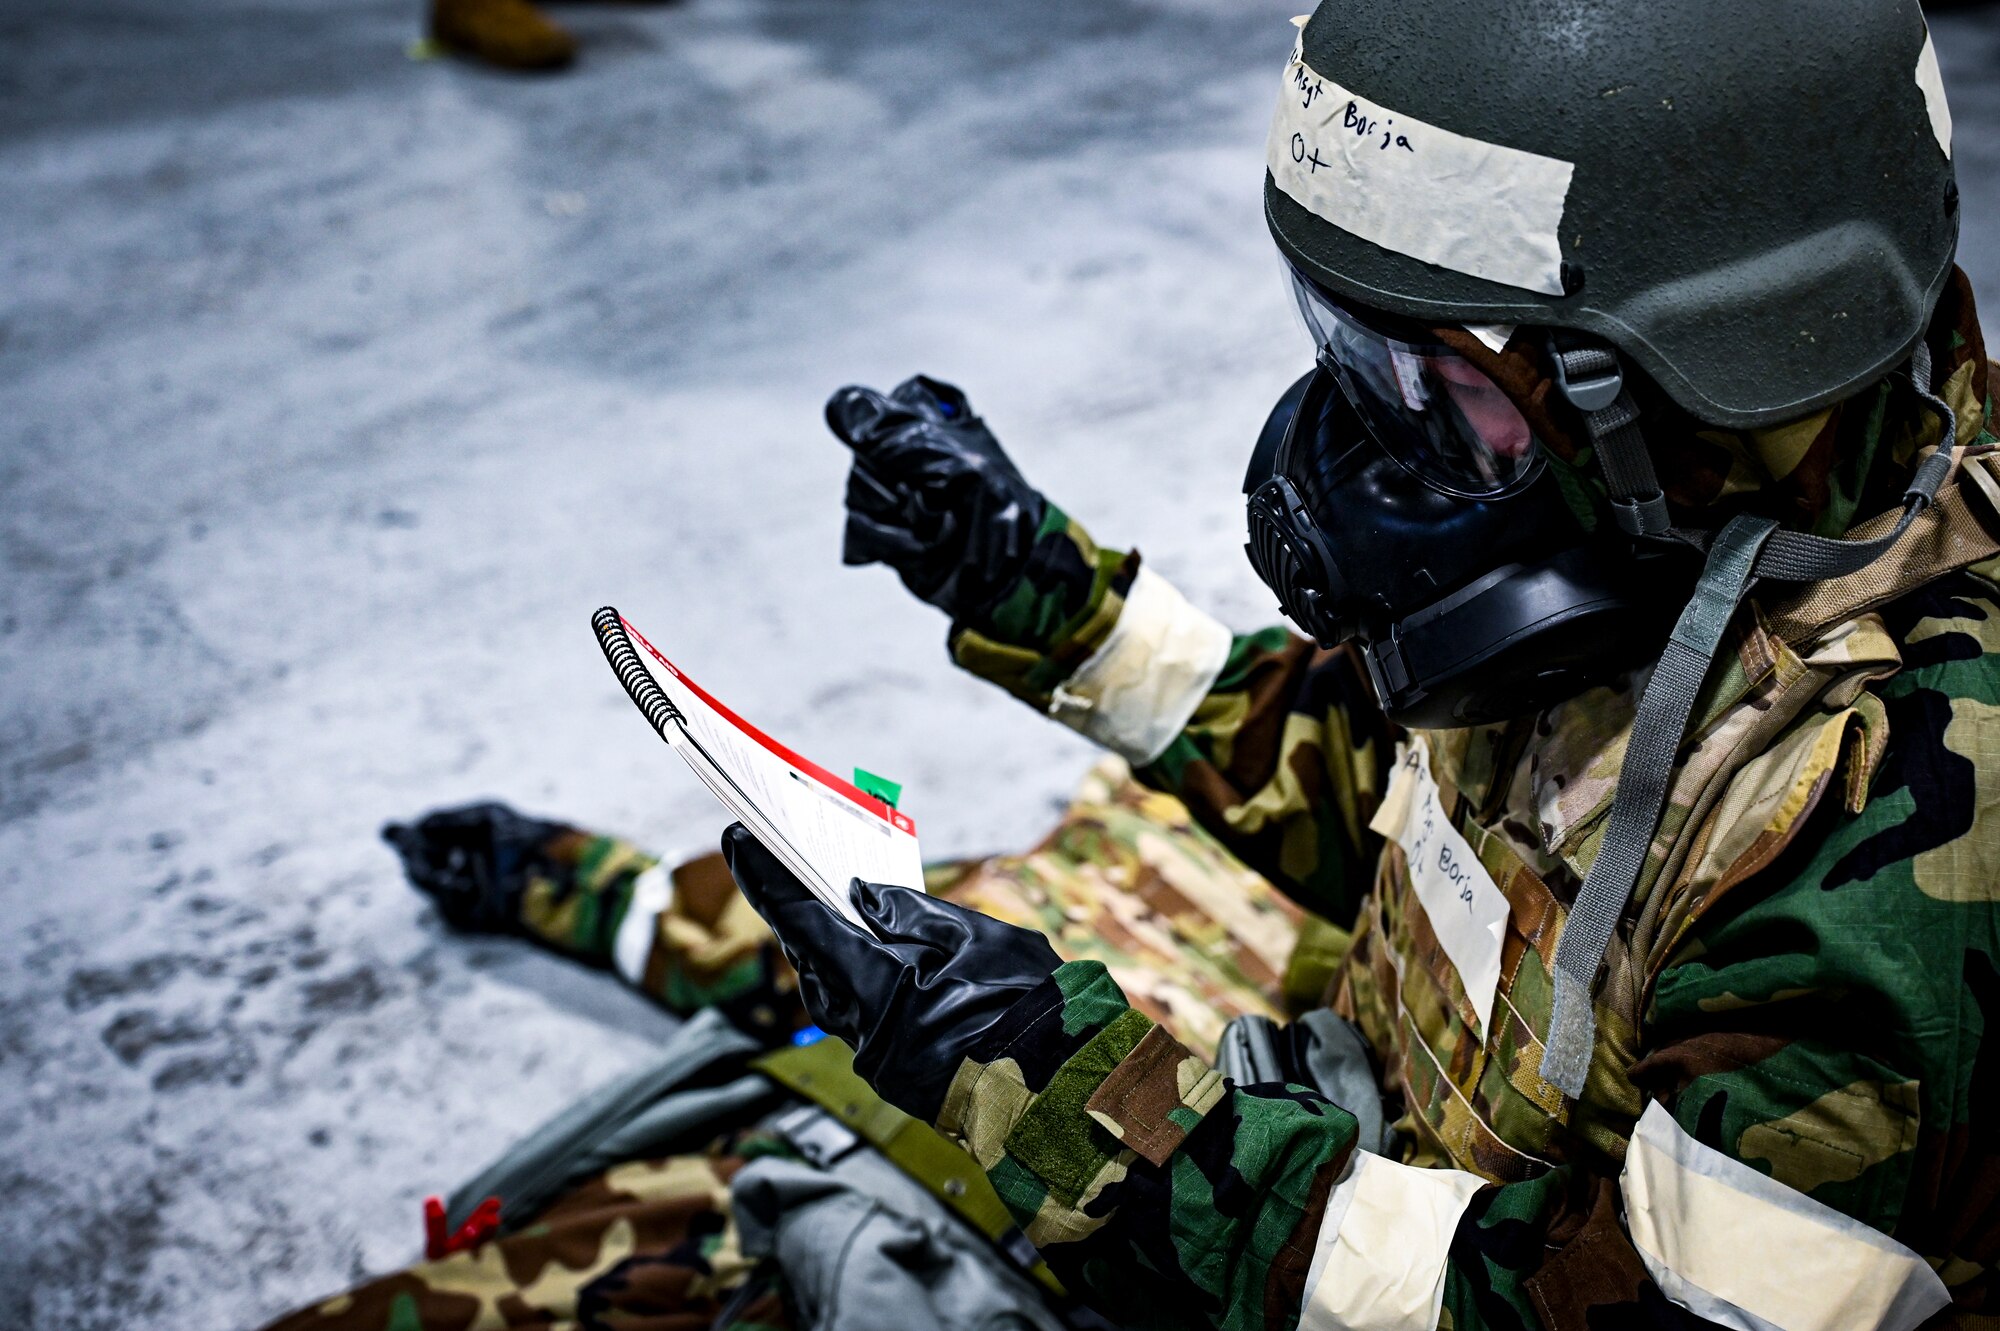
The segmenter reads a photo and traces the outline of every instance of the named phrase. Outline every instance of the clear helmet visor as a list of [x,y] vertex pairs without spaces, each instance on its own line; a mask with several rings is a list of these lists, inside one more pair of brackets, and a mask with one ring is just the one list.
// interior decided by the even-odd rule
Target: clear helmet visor
[[1526,484],[1541,466],[1539,441],[1522,413],[1492,379],[1454,349],[1420,332],[1387,333],[1341,305],[1288,263],[1286,268],[1301,315],[1318,348],[1319,361],[1331,372],[1377,442],[1403,467],[1445,493],[1478,499],[1500,496]]

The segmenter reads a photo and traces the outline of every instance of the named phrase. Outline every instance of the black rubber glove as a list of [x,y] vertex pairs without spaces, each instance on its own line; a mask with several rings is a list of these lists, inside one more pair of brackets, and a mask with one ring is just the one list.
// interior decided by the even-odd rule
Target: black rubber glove
[[523,816],[502,803],[482,803],[431,813],[412,826],[392,823],[383,827],[381,836],[401,857],[411,883],[434,898],[440,913],[455,927],[478,932],[515,932],[520,929],[519,905],[531,871],[546,864],[545,846],[557,835],[572,831],[567,825]]
[[950,1083],[975,1040],[1062,963],[1041,935],[909,889],[853,881],[851,899],[880,936],[871,934],[826,907],[741,824],[733,824],[723,833],[722,850],[740,890],[773,930],[800,978],[800,996],[816,1024],[854,1047],[856,1070],[888,1101],[927,1123],[934,1122]]
[[920,375],[907,380],[887,395],[853,385],[835,392],[824,409],[829,428],[855,452],[845,501],[848,511],[842,561],[855,565],[879,562],[892,566],[912,593],[957,619],[975,619],[1011,590],[1026,564],[1045,511],[1045,498],[1026,482],[958,388]]

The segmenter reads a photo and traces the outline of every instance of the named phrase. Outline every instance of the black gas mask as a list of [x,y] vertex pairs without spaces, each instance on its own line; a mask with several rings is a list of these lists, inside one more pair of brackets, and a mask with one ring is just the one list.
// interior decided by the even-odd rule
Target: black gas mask
[[1318,368],[1291,386],[1266,423],[1246,477],[1250,560],[1289,617],[1324,647],[1357,640],[1384,711],[1397,724],[1423,729],[1479,725],[1537,711],[1657,656],[1694,579],[1684,560],[1642,554],[1608,522],[1588,533],[1559,490],[1542,444],[1511,400],[1474,364],[1421,328],[1346,306],[1293,270],[1301,311],[1318,345]]

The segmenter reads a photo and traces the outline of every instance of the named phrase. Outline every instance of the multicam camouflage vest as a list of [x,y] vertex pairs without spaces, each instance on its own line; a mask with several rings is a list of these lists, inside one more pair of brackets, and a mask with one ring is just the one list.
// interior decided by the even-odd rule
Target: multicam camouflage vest
[[[1654,981],[1693,923],[1773,861],[1826,797],[1859,812],[1888,739],[1883,705],[1868,687],[1899,670],[1902,656],[1874,608],[1947,572],[1993,558],[2000,546],[2000,452],[1967,459],[1957,483],[1890,556],[1858,574],[1743,608],[1697,704],[1645,870],[1610,947],[1596,993],[1596,1042],[1584,1094],[1572,1101],[1539,1076],[1552,1001],[1551,968],[1568,903],[1601,844],[1643,679],[1585,694],[1520,723],[1424,735],[1443,804],[1510,907],[1489,1031],[1482,1035],[1465,987],[1419,905],[1403,850],[1390,843],[1329,994],[1330,1005],[1357,1024],[1384,1062],[1384,1091],[1404,1109],[1396,1128],[1407,1163],[1455,1167],[1501,1183],[1525,1180],[1570,1160],[1615,1172],[1643,1099],[1628,1074],[1645,1047],[1644,1017]],[[1864,538],[1888,529],[1890,514],[1849,533]]]

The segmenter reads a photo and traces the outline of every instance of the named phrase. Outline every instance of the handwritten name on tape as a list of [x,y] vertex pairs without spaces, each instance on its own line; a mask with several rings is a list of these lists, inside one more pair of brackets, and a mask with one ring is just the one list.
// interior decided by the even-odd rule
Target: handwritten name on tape
[[1503,941],[1511,907],[1444,810],[1426,742],[1418,735],[1401,751],[1382,805],[1370,823],[1371,829],[1402,846],[1415,892],[1448,959],[1457,970],[1484,1039],[1488,1034],[1500,974]]
[[1304,60],[1302,35],[1286,68],[1267,144],[1267,163],[1277,187],[1303,207],[1333,225],[1397,253],[1483,279],[1551,295],[1563,294],[1559,232],[1574,164],[1457,134],[1367,100],[1312,69]]

